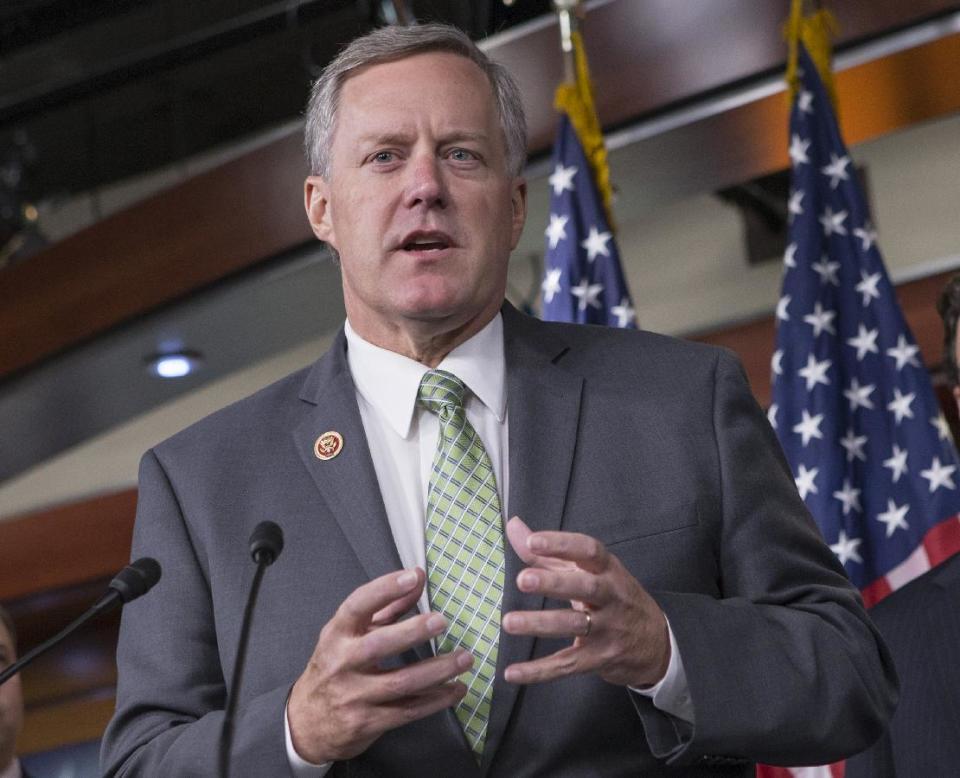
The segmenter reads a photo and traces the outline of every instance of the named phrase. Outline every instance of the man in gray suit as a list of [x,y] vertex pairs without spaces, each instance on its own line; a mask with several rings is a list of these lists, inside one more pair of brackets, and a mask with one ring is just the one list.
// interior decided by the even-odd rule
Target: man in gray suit
[[165,575],[154,592],[125,609],[120,639],[117,711],[104,739],[103,764],[107,775],[211,775],[251,568],[244,538],[267,516],[282,523],[288,546],[265,580],[252,634],[234,741],[234,764],[241,775],[518,776],[751,775],[753,761],[792,764],[836,760],[877,739],[894,706],[895,680],[889,659],[851,586],[804,509],[777,445],[735,359],[726,352],[649,334],[537,322],[504,303],[507,263],[525,221],[525,126],[516,85],[463,35],[440,25],[379,30],[349,45],[316,83],[308,110],[306,208],[313,231],[339,254],[348,323],[319,362],[200,422],[148,452],[142,462],[134,553],[157,556]]

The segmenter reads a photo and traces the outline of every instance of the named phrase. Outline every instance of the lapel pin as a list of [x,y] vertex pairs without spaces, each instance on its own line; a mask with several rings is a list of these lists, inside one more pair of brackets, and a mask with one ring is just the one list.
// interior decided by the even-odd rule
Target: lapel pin
[[327,461],[336,457],[341,451],[343,447],[343,438],[341,434],[335,431],[328,431],[319,436],[316,441],[314,447],[314,452],[317,458],[323,461]]

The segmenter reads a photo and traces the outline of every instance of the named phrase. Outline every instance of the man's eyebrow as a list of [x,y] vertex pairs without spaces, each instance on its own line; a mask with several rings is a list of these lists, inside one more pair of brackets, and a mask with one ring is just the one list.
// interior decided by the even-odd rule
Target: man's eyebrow
[[358,140],[361,145],[398,145],[400,146],[407,145],[412,142],[411,136],[400,133],[370,133],[358,136]]

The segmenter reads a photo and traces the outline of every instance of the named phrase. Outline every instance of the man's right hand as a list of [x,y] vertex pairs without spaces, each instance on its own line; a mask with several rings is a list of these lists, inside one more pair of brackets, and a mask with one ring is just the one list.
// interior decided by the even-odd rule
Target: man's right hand
[[466,685],[454,679],[472,665],[473,657],[463,649],[392,670],[383,670],[381,662],[440,635],[447,626],[441,614],[429,613],[395,621],[417,604],[427,577],[422,569],[389,573],[360,587],[350,594],[320,633],[317,645],[306,669],[294,685],[288,702],[287,715],[294,748],[303,759],[318,764],[351,758],[364,751],[383,733],[456,704],[466,693]]

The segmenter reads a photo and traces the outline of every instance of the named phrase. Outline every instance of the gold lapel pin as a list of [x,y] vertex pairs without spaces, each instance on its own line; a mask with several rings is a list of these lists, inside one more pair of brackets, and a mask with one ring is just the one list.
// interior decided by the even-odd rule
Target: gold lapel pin
[[319,436],[314,445],[314,452],[317,458],[323,461],[327,461],[333,459],[342,451],[343,445],[343,438],[341,434],[335,431],[328,431]]

